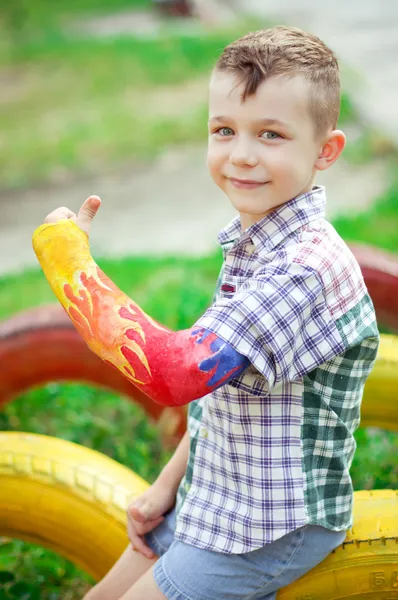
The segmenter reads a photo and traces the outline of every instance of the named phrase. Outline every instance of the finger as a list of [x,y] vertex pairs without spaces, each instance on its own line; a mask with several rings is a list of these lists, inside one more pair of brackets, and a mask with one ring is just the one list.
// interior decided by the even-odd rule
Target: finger
[[146,501],[146,499],[142,496],[141,496],[129,504],[127,510],[129,514],[131,510],[134,507],[140,508]]
[[143,507],[131,507],[130,511],[130,515],[136,522],[141,524],[148,523],[152,524],[160,522],[164,519],[163,515],[159,515],[153,514],[153,507],[144,505]]
[[159,518],[143,523],[134,522],[134,529],[138,535],[142,536],[157,527],[164,519],[163,517],[159,517]]
[[130,540],[133,549],[141,553],[145,556],[150,559],[155,557],[154,553],[148,545],[144,542],[143,538],[142,538],[138,536],[133,536]]
[[[137,521],[144,522],[150,520],[156,519],[163,514],[160,511],[158,506],[152,501],[148,499],[141,506],[137,507],[138,506],[132,507],[133,512],[132,515]],[[136,508],[139,510],[134,510]]]
[[146,517],[144,513],[142,511],[142,507],[132,506],[130,509],[130,514],[133,519],[141,523],[142,523],[146,521]]
[[45,218],[44,223],[54,223],[62,219],[67,219],[76,218],[76,214],[66,207],[60,207],[51,213]]
[[95,216],[100,206],[101,202],[100,198],[97,196],[90,196],[83,204],[80,209],[77,218],[77,225],[84,231],[89,234],[91,223]]

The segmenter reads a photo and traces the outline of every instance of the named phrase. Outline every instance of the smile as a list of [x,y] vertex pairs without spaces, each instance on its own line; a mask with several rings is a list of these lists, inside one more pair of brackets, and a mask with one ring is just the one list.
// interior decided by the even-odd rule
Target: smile
[[240,189],[253,189],[257,188],[266,184],[268,182],[261,182],[257,181],[240,179],[232,178],[228,178],[232,185],[237,188]]

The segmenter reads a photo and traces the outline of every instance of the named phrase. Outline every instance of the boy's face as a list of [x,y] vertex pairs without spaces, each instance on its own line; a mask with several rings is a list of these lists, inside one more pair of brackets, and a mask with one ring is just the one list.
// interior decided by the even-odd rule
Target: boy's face
[[316,170],[315,165],[322,148],[322,141],[316,138],[314,122],[309,111],[309,92],[307,82],[300,76],[289,77],[283,76],[270,78],[261,84],[254,95],[241,102],[242,85],[238,85],[239,79],[235,74],[215,71],[210,82],[209,101],[209,128],[208,165],[210,173],[215,182],[227,195],[235,209],[240,213],[242,230],[261,219],[274,208],[311,189]]

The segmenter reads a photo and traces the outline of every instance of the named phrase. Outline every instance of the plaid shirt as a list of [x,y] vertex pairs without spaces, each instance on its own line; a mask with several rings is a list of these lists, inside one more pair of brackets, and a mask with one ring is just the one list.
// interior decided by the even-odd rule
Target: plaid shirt
[[244,373],[189,406],[190,453],[186,473],[178,489],[176,538],[198,547],[225,553],[244,553],[259,548],[308,523],[320,525],[335,531],[348,529],[352,524],[353,490],[349,470],[356,447],[353,433],[360,422],[360,407],[365,381],[375,362],[379,339],[374,309],[357,262],[344,242],[324,217],[326,199],[323,187],[316,188],[288,202],[241,233],[239,216],[219,234],[224,260],[214,303],[196,323],[210,330],[250,359],[251,365]]

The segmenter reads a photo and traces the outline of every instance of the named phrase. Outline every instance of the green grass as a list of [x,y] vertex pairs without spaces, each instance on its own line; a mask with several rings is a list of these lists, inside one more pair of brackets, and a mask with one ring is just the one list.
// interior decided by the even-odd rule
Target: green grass
[[[18,0],[8,4],[4,16],[16,37],[12,46],[5,46],[5,24],[0,26],[0,84],[4,90],[0,104],[0,186],[6,189],[17,189],[49,182],[65,182],[70,178],[91,175],[137,162],[150,160],[173,144],[205,142],[207,135],[207,79],[211,69],[224,46],[247,31],[267,26],[263,23],[242,20],[239,26],[209,31],[202,29],[183,35],[172,30],[166,23],[155,40],[125,36],[100,39],[77,33],[73,27],[68,28],[64,23],[82,22],[86,14],[106,11],[110,6],[106,0],[56,0]],[[372,153],[387,151],[385,142],[361,125],[361,141],[347,146],[346,158],[355,162],[368,160]],[[340,124],[359,123],[359,117],[348,93],[342,93]],[[112,9],[144,6],[150,0],[113,0]]]
[[64,559],[54,552],[36,545],[18,540],[12,540],[5,538],[0,538],[0,600],[81,600],[86,593],[94,583],[91,577],[77,568],[69,561]]
[[[143,409],[129,400],[104,390],[78,384],[60,384],[52,383],[22,395],[0,412],[0,430],[33,432],[65,439],[99,451],[130,468],[151,483],[171,456],[171,451],[162,447],[155,424],[149,421]],[[26,600],[35,599],[38,586],[42,588],[37,598],[41,600],[80,600],[93,580],[67,560],[46,549],[22,542],[0,538],[0,600],[5,600],[1,594],[2,572],[10,573],[13,577],[7,587],[18,584],[30,587]],[[22,593],[18,586],[14,597],[21,599]]]
[[[172,328],[178,329],[191,324],[210,299],[221,261],[219,252],[206,257],[190,258],[128,257],[116,260],[97,258],[99,265],[123,291],[130,295],[147,311],[155,318]],[[333,223],[340,235],[348,242],[363,242],[398,254],[398,181],[395,180],[382,198],[378,200],[369,211],[352,216],[342,216],[334,219]],[[54,301],[54,297],[42,272],[37,269],[30,269],[19,275],[4,276],[0,278],[0,318],[6,318],[23,309]],[[189,279],[190,285],[184,285]]]
[[387,432],[383,430],[375,428],[359,428],[355,434],[357,448],[351,468],[351,474],[354,485],[354,489],[359,490],[386,489],[394,489],[398,490],[398,464],[396,459],[398,451],[398,432]]
[[0,15],[4,33],[8,33],[18,40],[26,35],[36,35],[46,30],[49,26],[53,27],[61,24],[66,19],[79,18],[122,10],[151,9],[153,5],[152,0],[109,0],[14,0],[10,2],[1,3]]
[[[126,293],[135,299],[143,309],[155,318],[171,328],[180,329],[186,326],[191,326],[199,314],[209,303],[221,263],[221,255],[218,253],[204,258],[174,258],[138,257],[113,260],[97,258],[97,262],[107,275]],[[6,318],[21,310],[54,301],[54,296],[42,272],[37,269],[31,269],[20,275],[12,275],[0,278],[0,318]]]
[[352,216],[342,216],[334,220],[334,225],[339,233],[346,241],[355,242],[363,242],[398,254],[398,179],[394,168],[392,183],[383,196],[375,202],[374,206],[364,213]]
[[183,142],[194,143],[207,137],[206,93],[208,73],[222,48],[236,36],[237,32],[225,31],[196,37],[168,36],[155,40],[139,40],[127,37],[107,40],[71,39],[58,33],[18,47],[11,60],[9,56],[0,71],[8,83],[7,93],[2,103],[0,114],[0,178],[3,187],[15,188],[55,179],[59,176],[101,172],[104,167],[108,168],[142,159],[153,158],[169,145]]
[[376,159],[381,159],[391,161],[396,161],[397,155],[397,149],[393,141],[385,134],[376,129],[363,126],[360,134],[358,138],[353,140],[348,139],[344,154],[345,159],[352,164],[364,164]]

